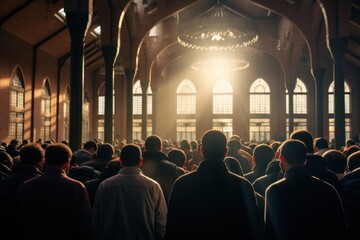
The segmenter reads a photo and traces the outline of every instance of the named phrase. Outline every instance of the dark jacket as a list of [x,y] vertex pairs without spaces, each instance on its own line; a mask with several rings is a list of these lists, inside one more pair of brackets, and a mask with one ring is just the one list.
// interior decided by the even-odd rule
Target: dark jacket
[[21,164],[13,168],[13,174],[10,175],[2,181],[0,183],[0,213],[1,211],[0,225],[2,230],[0,232],[0,239],[10,239],[12,226],[11,225],[14,216],[14,201],[16,192],[20,185],[26,181],[35,177],[41,176],[42,174],[35,166],[31,165]]
[[215,160],[204,160],[200,164],[196,171],[183,175],[175,182],[169,203],[166,233],[165,239],[257,239],[261,237],[261,221],[254,191],[250,183],[244,178],[228,171],[223,161]]
[[93,155],[89,152],[83,149],[81,149],[79,150],[75,152],[74,151],[73,157],[76,164],[80,165],[85,162],[87,162],[93,160],[94,160],[94,155]]
[[91,208],[87,192],[83,184],[66,176],[63,170],[52,168],[48,168],[42,176],[31,179],[20,186],[16,198],[16,225],[21,226],[21,230],[17,239],[91,239]]
[[265,196],[265,235],[266,239],[288,240],[319,239],[346,239],[347,233],[347,228],[345,216],[340,198],[335,188],[326,182],[312,176],[302,167],[293,167],[285,173],[284,178],[271,185],[267,190]]
[[348,223],[350,238],[348,239],[354,239],[359,238],[360,234],[360,227],[359,229],[360,223],[360,168],[359,168],[345,175],[341,180],[342,185],[343,189],[342,194],[342,199]]
[[185,174],[185,170],[179,167],[173,163],[169,161],[167,155],[161,152],[155,151],[145,151],[143,154],[143,164],[141,168],[143,173],[147,176],[153,179],[159,183],[162,189],[165,199],[167,203],[171,192],[172,187],[176,179],[181,175]]
[[311,175],[317,177],[326,182],[332,185],[338,192],[341,196],[342,187],[340,181],[334,172],[330,171],[327,167],[327,163],[325,159],[321,156],[310,154],[308,154],[306,158],[305,168],[310,174]]

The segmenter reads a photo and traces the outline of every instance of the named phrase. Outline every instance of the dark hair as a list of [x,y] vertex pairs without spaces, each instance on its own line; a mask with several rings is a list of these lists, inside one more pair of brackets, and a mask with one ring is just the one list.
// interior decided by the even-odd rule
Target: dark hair
[[332,149],[325,152],[322,156],[327,162],[328,169],[334,172],[335,173],[344,173],[346,168],[346,159],[345,155],[340,152],[340,151]]
[[347,166],[349,171],[352,171],[360,167],[360,151],[359,151],[352,153],[347,159]]
[[72,155],[72,152],[69,146],[66,145],[62,143],[56,143],[54,144],[49,144],[45,151],[45,162],[50,166],[60,166],[71,160]]
[[205,132],[202,137],[202,145],[204,158],[208,159],[221,160],[221,161],[224,159],[226,151],[227,141],[226,136],[221,131],[212,129]]
[[124,166],[134,166],[140,163],[142,157],[141,150],[139,146],[134,144],[126,144],[122,149],[120,154],[120,158]]
[[112,159],[113,156],[115,152],[114,148],[111,144],[107,143],[102,143],[104,144],[100,144],[97,151],[97,157],[100,159],[106,159],[104,160]]
[[168,155],[170,161],[176,164],[177,166],[182,167],[184,166],[186,160],[186,156],[183,150],[174,148],[175,149],[170,150],[167,155]]
[[0,163],[4,164],[5,165],[9,168],[11,169],[12,168],[14,164],[13,161],[13,157],[12,159],[11,155],[4,151],[0,151]]
[[182,140],[180,143],[180,148],[184,150],[185,149],[189,149],[190,151],[190,145],[188,141],[189,140]]
[[326,139],[322,138],[317,138],[315,139],[314,140],[314,146],[320,150],[320,149],[324,149],[329,147],[328,145],[328,141]]
[[344,150],[343,153],[347,159],[351,154],[352,154],[360,150],[360,147],[356,145],[353,145],[349,147]]
[[300,166],[298,165],[303,166],[305,162],[306,156],[307,151],[306,146],[302,141],[295,139],[289,139],[291,140],[286,140],[280,147],[280,155],[282,155],[287,163],[292,166],[295,165]]
[[89,149],[94,148],[94,150],[97,150],[97,146],[98,147],[95,141],[91,140],[90,140],[85,143],[83,148],[85,149]]
[[230,140],[227,145],[229,148],[229,149],[233,149],[238,150],[241,148],[241,144],[239,140],[235,138],[231,140]]
[[20,150],[20,161],[25,164],[29,164],[34,165],[42,161],[44,161],[43,160],[45,156],[45,152],[41,145],[37,143],[31,143],[24,145]]
[[292,132],[290,136],[290,139],[296,139],[301,141],[305,144],[307,152],[308,153],[313,153],[314,151],[313,144],[313,140],[312,136],[310,132],[306,130],[297,130],[293,132]]
[[159,151],[159,150],[161,147],[161,139],[160,137],[156,135],[152,135],[152,136],[147,137],[145,141],[145,147],[146,151]]
[[259,144],[254,148],[254,152],[253,155],[255,159],[256,166],[264,170],[264,172],[266,168],[269,163],[273,160],[274,154],[273,150],[269,145],[265,144]]
[[236,158],[229,156],[227,156],[224,160],[224,162],[230,172],[234,173],[238,175],[242,176],[244,175],[243,170],[240,163],[239,162]]
[[195,140],[194,140],[190,141],[191,150],[192,149],[193,149],[197,150],[198,146],[198,142]]

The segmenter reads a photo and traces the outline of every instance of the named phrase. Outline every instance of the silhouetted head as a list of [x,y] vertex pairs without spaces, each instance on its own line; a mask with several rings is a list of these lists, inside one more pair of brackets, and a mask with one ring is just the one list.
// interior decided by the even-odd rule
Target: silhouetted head
[[142,160],[142,156],[140,147],[135,144],[126,144],[122,149],[120,155],[120,160],[122,164],[122,166],[136,166],[140,164]]
[[280,161],[283,165],[283,160],[285,160],[288,165],[291,166],[302,166],[305,164],[306,156],[307,151],[306,146],[302,141],[295,139],[291,139],[286,141],[280,146]]
[[146,151],[161,151],[162,142],[160,137],[156,135],[152,135],[152,136],[147,137],[145,141],[145,147]]
[[71,149],[67,145],[60,143],[54,143],[56,144],[51,144],[46,148],[45,153],[45,161],[48,166],[53,167],[61,167],[65,164],[70,163],[71,157],[72,157],[72,153]]
[[305,144],[307,152],[308,153],[313,153],[314,151],[313,144],[313,140],[312,136],[310,132],[306,130],[297,130],[293,132],[292,132],[290,136],[290,139],[296,139],[301,141]]
[[243,176],[244,174],[241,165],[237,159],[233,157],[229,156],[227,156],[224,160],[225,165],[226,165],[229,171],[238,175]]
[[226,155],[228,150],[227,145],[227,140],[225,134],[218,130],[207,130],[202,137],[202,153],[205,159],[208,159],[219,160],[223,161]]
[[347,166],[349,171],[352,171],[360,167],[360,151],[359,151],[352,153],[347,159]]
[[107,160],[112,159],[115,152],[115,150],[113,146],[111,144],[107,143],[102,143],[104,144],[99,145],[97,152],[97,155],[98,159],[102,159]]
[[167,155],[168,155],[170,161],[174,163],[178,166],[183,168],[186,160],[186,156],[183,150],[174,148],[175,149],[170,150]]
[[45,150],[42,148],[40,144],[36,143],[31,143],[24,145],[20,150],[20,161],[25,164],[36,165],[42,162],[44,162],[43,161],[45,157]]

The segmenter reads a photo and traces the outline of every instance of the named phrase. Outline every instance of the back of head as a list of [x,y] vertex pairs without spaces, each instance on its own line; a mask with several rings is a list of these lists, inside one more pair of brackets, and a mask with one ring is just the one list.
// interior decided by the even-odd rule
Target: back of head
[[260,144],[256,146],[254,150],[254,154],[255,162],[257,167],[261,167],[265,170],[268,164],[273,160],[274,154],[273,150],[269,145],[265,144]]
[[14,163],[13,164],[13,159],[8,153],[4,151],[0,151],[0,163],[5,165],[9,168],[11,169],[13,167]]
[[54,166],[55,167],[61,166],[70,161],[71,157],[72,157],[72,153],[71,149],[67,145],[60,143],[54,143],[56,144],[51,144],[46,148],[45,153],[45,161],[50,167]]
[[183,150],[173,148],[175,149],[170,150],[168,153],[169,160],[174,163],[178,166],[183,168],[186,160],[186,156]]
[[275,159],[273,160],[268,164],[266,169],[265,174],[278,174],[281,170],[280,164],[278,159]]
[[139,164],[141,162],[142,156],[140,147],[135,144],[126,144],[122,149],[120,154],[120,158],[122,162],[123,166],[135,166]]
[[360,147],[356,145],[353,145],[345,149],[343,153],[347,159],[351,154],[352,154],[360,150]]
[[305,144],[307,152],[308,153],[312,153],[314,152],[313,145],[313,139],[311,133],[306,130],[298,130],[293,132],[292,132],[290,136],[290,139],[296,139],[301,141]]
[[111,144],[107,143],[102,143],[104,144],[99,145],[97,152],[97,157],[100,159],[108,160],[113,158],[113,156],[115,152],[114,148]]
[[83,148],[85,149],[89,149],[93,148],[96,152],[97,149],[97,145],[95,141],[91,140],[90,140],[85,143]]
[[190,145],[188,141],[189,140],[182,140],[180,143],[180,148],[183,150],[190,150]]
[[224,162],[230,172],[234,173],[238,175],[242,176],[244,175],[243,170],[240,163],[239,162],[236,158],[229,156],[227,156],[224,160]]
[[205,159],[211,159],[224,161],[223,160],[226,154],[227,148],[227,141],[226,137],[221,131],[217,130],[207,130],[202,137],[202,143],[203,155]]
[[31,143],[24,145],[20,150],[20,161],[25,164],[29,164],[34,165],[38,164],[38,163],[43,161],[45,154],[45,152],[41,145],[37,143]]
[[165,139],[163,139],[162,142],[162,147],[167,148],[169,147],[169,141]]
[[305,162],[307,150],[306,146],[302,141],[295,139],[291,139],[286,141],[280,146],[280,155],[284,157],[286,162],[291,166],[303,166]]
[[318,138],[314,140],[314,145],[317,149],[321,150],[319,149],[324,149],[329,147],[328,145],[328,141],[326,139],[322,138]]
[[241,148],[241,144],[239,140],[235,138],[233,139],[232,139],[228,142],[227,146],[229,147],[229,150],[234,150],[236,151],[240,149]]
[[20,144],[19,140],[17,139],[13,139],[11,140],[9,145],[16,147]]
[[190,143],[191,149],[193,150],[197,150],[198,148],[198,142],[196,140],[192,140]]
[[146,151],[159,151],[161,148],[161,139],[160,137],[156,135],[152,135],[152,136],[147,137],[145,141],[145,147]]
[[327,162],[327,166],[329,170],[333,171],[335,173],[344,173],[346,168],[346,158],[340,151],[332,149],[325,152],[325,153],[321,156],[325,158]]
[[348,147],[352,146],[356,144],[354,140],[350,139],[346,140],[346,147]]
[[360,167],[360,151],[359,151],[352,153],[347,159],[347,166],[349,171],[352,171]]

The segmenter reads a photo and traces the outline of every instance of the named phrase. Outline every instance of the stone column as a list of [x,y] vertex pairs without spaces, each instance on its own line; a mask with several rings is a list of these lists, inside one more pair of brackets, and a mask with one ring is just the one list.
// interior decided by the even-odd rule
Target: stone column
[[312,74],[315,80],[316,92],[316,105],[315,103],[316,111],[316,137],[324,137],[324,128],[323,130],[324,122],[324,110],[323,97],[324,93],[323,84],[323,80],[325,73],[326,69],[322,68],[318,68],[316,69],[312,69]]
[[86,33],[91,22],[92,12],[92,0],[81,0],[77,1],[69,0],[64,0],[64,6],[66,15],[66,19],[71,38],[71,62],[70,85],[70,124],[69,145],[74,152],[82,147],[82,125],[83,103],[84,72],[84,41]]
[[345,145],[345,111],[344,88],[344,58],[347,46],[348,38],[346,37],[340,37],[329,40],[329,45],[331,49],[333,60],[333,76],[335,88],[334,95],[334,106],[335,134],[335,148],[338,149]]
[[128,69],[125,69],[125,73],[127,84],[127,108],[126,112],[127,116],[126,119],[126,130],[127,128],[126,134],[127,142],[132,142],[133,124],[133,81],[135,70],[130,68],[126,68]]

